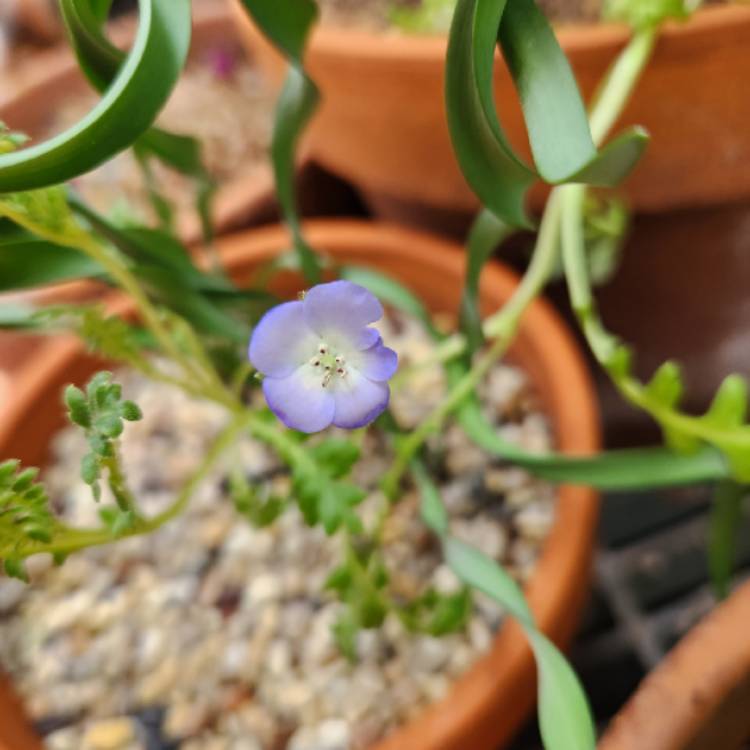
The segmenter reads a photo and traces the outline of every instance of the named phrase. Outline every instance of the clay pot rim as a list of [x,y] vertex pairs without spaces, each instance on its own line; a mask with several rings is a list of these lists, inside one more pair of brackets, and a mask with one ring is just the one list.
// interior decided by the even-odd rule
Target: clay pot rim
[[[71,48],[64,42],[29,63],[20,86],[4,97],[0,91],[0,118],[13,127],[13,121],[8,118],[6,112],[13,109],[25,109],[54,92],[51,108],[57,107],[70,91],[84,91],[85,83]],[[265,159],[237,174],[229,181],[219,184],[215,197],[214,212],[214,228],[217,234],[238,225],[244,217],[260,212],[275,202],[273,170],[269,160]],[[232,35],[231,40],[244,50],[244,46],[238,35],[231,10],[223,4],[201,9],[193,13],[193,32],[190,54],[192,58],[201,39],[228,33]],[[197,243],[203,240],[199,217],[193,211],[179,212],[176,218],[179,237],[187,244]],[[135,25],[127,19],[125,23],[114,22],[111,37],[119,45],[127,45],[134,33]],[[302,169],[311,160],[306,152],[302,151],[298,160],[298,169]]]
[[[506,738],[517,728],[531,704],[534,662],[519,627],[506,623],[496,635],[492,649],[452,686],[447,698],[429,707],[418,717],[369,750],[401,750],[412,747],[421,750],[466,750],[465,737],[472,737],[482,720],[501,725]],[[592,383],[574,338],[548,302],[540,299],[534,302],[522,320],[517,343],[523,347],[516,353],[523,367],[524,360],[543,366],[530,375],[540,389],[539,372],[553,390],[547,402],[561,451],[580,455],[591,454],[600,448],[598,414]],[[586,588],[598,510],[597,493],[585,487],[562,486],[559,490],[556,521],[525,591],[540,628],[553,640],[562,644],[570,637]],[[429,270],[429,278],[442,279],[446,283],[462,274],[466,257],[455,243],[401,227],[358,221],[317,220],[306,224],[307,236],[314,246],[351,262],[370,259],[370,265],[378,266],[378,260],[404,261],[412,278]],[[54,380],[85,354],[84,344],[69,336],[48,342],[14,377],[14,398],[0,423],[0,453],[12,452],[15,433],[39,404]],[[226,236],[216,242],[228,268],[245,275],[264,260],[276,256],[289,245],[286,229],[276,226]],[[519,281],[515,273],[495,262],[486,267],[482,280],[482,300],[507,298]],[[111,310],[120,313],[128,312],[129,302],[118,295]],[[500,703],[508,709],[501,717],[495,712]],[[546,378],[555,369],[555,377]]]
[[750,616],[750,583],[745,582],[725,601],[713,610],[686,634],[659,665],[645,678],[635,693],[612,721],[600,743],[599,750],[638,750],[643,747],[663,748],[667,750],[681,750],[685,748],[736,748],[750,736],[750,720],[747,709],[747,698],[750,693],[750,646],[747,636],[747,623]]
[[[436,59],[444,59],[447,47],[447,36],[440,34],[427,34],[423,35],[381,32],[319,23],[314,29],[308,49],[308,54],[369,60],[386,58],[393,61],[417,61],[432,62]],[[735,22],[750,18],[750,7],[731,2],[725,5],[703,7],[687,22],[671,21],[666,23],[660,34],[660,41],[678,37],[711,38],[718,29],[730,28]],[[572,23],[556,24],[556,32],[562,48],[566,50],[576,49],[582,52],[625,45],[633,33],[626,24],[609,22],[597,23]]]

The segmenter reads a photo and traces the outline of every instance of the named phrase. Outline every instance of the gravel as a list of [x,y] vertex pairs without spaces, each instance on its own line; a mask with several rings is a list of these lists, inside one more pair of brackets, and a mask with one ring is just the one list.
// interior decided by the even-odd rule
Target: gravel
[[[400,619],[390,614],[381,630],[359,633],[359,662],[353,665],[339,654],[330,630],[342,606],[322,586],[341,555],[341,542],[305,525],[295,508],[267,529],[256,529],[237,516],[225,491],[225,467],[220,467],[200,488],[188,512],[155,534],[76,554],[57,569],[45,558],[31,560],[32,583],[26,590],[15,581],[0,579],[0,661],[13,678],[33,718],[48,731],[47,746],[53,750],[150,750],[179,747],[191,750],[356,750],[365,748],[448,693],[452,683],[488,650],[504,615],[490,599],[477,595],[466,631],[438,638],[407,632]],[[504,563],[521,582],[531,574],[544,539],[554,521],[555,489],[511,467],[489,460],[452,427],[430,446],[432,463],[448,507],[453,532]],[[131,483],[147,515],[163,509],[227,419],[221,409],[129,373],[119,375],[127,394],[139,402],[146,418],[127,427],[122,454]],[[417,496],[410,491],[393,511],[386,528],[385,558],[392,573],[392,593],[414,595],[431,585],[444,592],[456,591],[459,582],[442,562],[437,544],[419,520]],[[523,373],[506,365],[497,365],[481,389],[483,407],[489,417],[522,444],[549,448],[551,432]],[[67,428],[54,439],[55,458],[45,473],[53,498],[63,517],[79,524],[96,524],[97,508],[76,469],[85,447],[78,432]],[[407,428],[441,398],[445,385],[440,367],[429,366],[401,382],[393,397],[393,414]],[[259,443],[246,438],[227,459],[257,481],[284,493],[290,484],[273,455]],[[377,482],[388,463],[388,447],[383,435],[371,428],[364,437],[363,457],[353,472],[372,492],[362,505],[363,517],[373,516],[379,496]],[[400,352],[402,369],[430,353],[432,345],[418,323],[394,318],[383,324],[383,338]]]

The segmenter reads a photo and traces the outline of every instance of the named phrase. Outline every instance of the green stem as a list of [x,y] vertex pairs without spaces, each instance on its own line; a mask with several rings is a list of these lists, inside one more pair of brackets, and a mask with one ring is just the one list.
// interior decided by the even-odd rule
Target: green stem
[[594,99],[590,115],[590,127],[594,144],[600,145],[620,116],[631,94],[650,58],[654,47],[658,31],[656,28],[644,28],[636,31],[628,44],[610,69]]
[[123,473],[120,461],[116,451],[113,451],[113,455],[105,459],[103,463],[108,472],[108,483],[117,504],[121,511],[126,512],[131,512],[137,520],[140,516],[135,499],[127,485],[126,479]]
[[487,337],[494,340],[489,349],[481,356],[473,367],[456,383],[442,403],[398,446],[394,462],[384,478],[383,489],[388,498],[393,499],[397,496],[399,484],[406,470],[426,439],[440,428],[443,422],[475,389],[496,361],[507,351],[524,312],[546,283],[556,267],[559,242],[560,212],[559,188],[552,192],[545,211],[532,260],[524,277],[511,298],[503,308],[484,322],[484,332]]
[[[181,490],[174,502],[165,511],[151,519],[138,519],[120,538],[138,536],[154,532],[179,515],[186,509],[197,488],[207,476],[223,453],[234,444],[237,438],[249,425],[257,417],[248,411],[235,416],[227,427],[222,431],[204,457],[199,467]],[[45,553],[67,555],[86,548],[104,545],[115,541],[109,528],[89,529],[78,529],[62,526],[57,530],[61,537],[48,544],[35,543],[14,551],[18,556],[23,557]],[[123,510],[131,510],[120,505]]]

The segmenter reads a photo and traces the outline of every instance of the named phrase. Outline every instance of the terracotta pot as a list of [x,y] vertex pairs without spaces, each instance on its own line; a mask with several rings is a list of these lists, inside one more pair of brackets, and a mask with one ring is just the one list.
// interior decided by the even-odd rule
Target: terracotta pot
[[598,746],[598,750],[739,750],[750,737],[750,639],[747,634],[750,617],[750,584],[746,584],[690,632],[673,650],[659,667],[646,678],[636,693],[616,717]]
[[[510,624],[501,629],[491,650],[455,686],[444,701],[427,709],[419,718],[376,746],[373,750],[494,750],[512,735],[533,705],[535,673],[532,657],[518,628]],[[448,242],[398,228],[357,222],[312,222],[308,227],[310,241],[337,260],[367,265],[394,275],[416,292],[435,311],[457,311],[464,263],[460,248]],[[597,410],[586,368],[569,332],[546,302],[538,301],[528,310],[510,356],[528,372],[546,407],[560,448],[569,454],[591,454],[599,447]],[[565,486],[560,489],[556,522],[526,592],[541,628],[563,647],[571,637],[586,590],[597,516],[597,495],[589,489]],[[15,456],[32,466],[45,463],[50,437],[64,424],[59,391],[69,382],[83,382],[98,365],[77,341],[65,338],[50,342],[14,382],[14,399],[0,426],[0,457]],[[287,232],[276,227],[225,238],[218,244],[237,281],[247,281],[259,265],[278,255],[288,244]],[[514,274],[496,263],[489,266],[482,280],[482,303],[486,311],[494,309],[510,296],[518,281]],[[0,750],[31,750],[35,745],[14,743],[6,733],[8,706],[0,704]],[[300,285],[295,279],[288,292]]]
[[[28,33],[37,41],[47,43],[59,39],[62,34],[62,23],[53,0],[6,0],[8,7],[5,13],[17,25],[18,29]],[[0,19],[4,18],[0,12]]]
[[[446,42],[444,37],[377,33],[323,26],[313,32],[306,59],[307,67],[325,96],[309,136],[312,155],[325,167],[358,185],[378,212],[432,223],[444,211],[466,214],[474,211],[478,204],[467,187],[453,156],[444,111],[444,66]],[[688,24],[666,26],[653,59],[618,127],[640,123],[650,131],[653,139],[646,156],[624,187],[637,210],[654,211],[685,205],[704,204],[750,196],[750,99],[747,95],[747,81],[750,76],[750,8],[730,5],[702,9]],[[588,24],[560,27],[559,38],[587,98],[629,37],[626,27]],[[497,57],[495,95],[509,139],[528,155],[528,146],[517,98],[506,67]],[[266,43],[242,10],[238,0],[230,0],[244,39],[269,74],[280,80],[284,69],[280,56]],[[536,192],[535,201],[538,207],[544,192]]]
[[[3,82],[0,98],[0,120],[32,136],[48,129],[50,113],[79,92],[90,90],[67,44],[61,48],[39,55]],[[221,186],[215,199],[215,228],[219,233],[238,227],[253,217],[270,218],[274,212],[275,198],[270,164],[265,162],[237,175],[232,181]],[[197,56],[218,45],[227,45],[227,40],[236,39],[234,25],[228,10],[221,5],[202,6],[195,15],[191,56]],[[178,233],[185,242],[192,243],[200,239],[201,233],[199,221],[194,211],[177,216]],[[113,36],[116,42],[126,44],[133,34],[133,25],[127,22],[115,24]]]

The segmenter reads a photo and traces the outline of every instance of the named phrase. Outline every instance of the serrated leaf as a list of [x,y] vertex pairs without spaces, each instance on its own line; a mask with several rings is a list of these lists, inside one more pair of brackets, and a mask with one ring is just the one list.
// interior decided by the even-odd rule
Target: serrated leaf
[[86,395],[78,388],[72,384],[66,387],[64,394],[64,402],[68,409],[68,415],[70,420],[77,425],[86,428],[90,426],[91,421],[91,417]]
[[355,463],[359,460],[361,453],[360,448],[351,441],[335,438],[329,438],[310,448],[310,452],[312,456],[322,469],[335,479],[342,477],[348,474]]
[[138,405],[131,401],[125,401],[121,403],[120,414],[125,421],[130,421],[132,422],[141,420],[143,416],[141,409]]
[[135,514],[131,511],[122,511],[117,514],[112,525],[111,530],[114,537],[119,538],[132,528],[135,522]]
[[702,419],[705,423],[718,428],[728,428],[737,427],[745,423],[747,417],[748,401],[748,388],[746,380],[741,375],[733,374],[725,378],[718,390],[709,409]]
[[332,628],[334,639],[341,653],[352,663],[357,662],[357,638],[360,628],[359,624],[351,617],[350,613],[346,612],[334,624]]
[[4,559],[4,569],[7,576],[13,578],[17,579],[25,583],[29,583],[29,578],[25,566],[22,561],[15,559]]
[[93,485],[99,480],[101,471],[99,461],[96,455],[92,453],[87,453],[83,458],[81,462],[81,477],[86,484]]
[[650,397],[654,399],[660,404],[669,408],[675,407],[679,402],[682,396],[684,389],[680,367],[676,362],[668,361],[661,365],[654,375],[652,379],[646,387],[646,394]]

